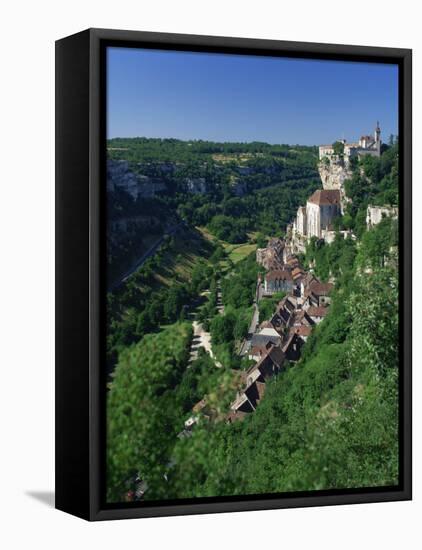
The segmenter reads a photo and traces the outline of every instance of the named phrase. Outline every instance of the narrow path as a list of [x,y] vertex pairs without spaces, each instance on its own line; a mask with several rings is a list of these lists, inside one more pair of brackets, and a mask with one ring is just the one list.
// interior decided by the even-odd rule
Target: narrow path
[[239,355],[242,356],[246,355],[250,348],[252,336],[256,332],[259,321],[259,301],[261,300],[263,293],[263,289],[262,285],[257,285],[256,292],[256,296],[253,305],[253,313],[247,336],[244,340],[241,346],[239,351]]
[[205,330],[202,324],[195,320],[192,325],[193,327],[193,335],[191,347],[189,363],[191,363],[198,358],[198,351],[200,347],[203,347],[213,360],[214,360],[216,367],[221,368],[222,366],[220,362],[216,360],[212,350],[211,341],[211,334]]
[[219,279],[217,286],[217,305],[216,303],[217,310],[220,314],[224,314],[224,305],[222,299],[221,282]]

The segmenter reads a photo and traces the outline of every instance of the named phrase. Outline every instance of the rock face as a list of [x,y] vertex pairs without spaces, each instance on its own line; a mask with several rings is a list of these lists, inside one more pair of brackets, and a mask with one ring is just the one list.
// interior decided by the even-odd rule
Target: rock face
[[196,194],[202,194],[206,193],[206,182],[205,178],[201,177],[197,177],[199,178],[187,178],[185,179],[186,189],[189,193]]
[[156,181],[146,175],[137,174],[131,170],[128,161],[121,161],[107,160],[107,191],[111,192],[117,189],[122,189],[132,196],[135,200],[139,197],[149,198],[153,197],[158,193],[166,190],[166,186],[164,182]]
[[343,201],[345,197],[344,181],[352,177],[352,171],[346,166],[342,160],[332,160],[328,163],[323,161],[319,163],[318,168],[319,174],[323,185],[323,189],[332,190],[339,190]]
[[391,217],[396,220],[398,216],[398,207],[391,207],[386,205],[384,206],[373,206],[369,205],[367,209],[367,214],[366,218],[367,228],[370,229],[381,222],[384,217]]

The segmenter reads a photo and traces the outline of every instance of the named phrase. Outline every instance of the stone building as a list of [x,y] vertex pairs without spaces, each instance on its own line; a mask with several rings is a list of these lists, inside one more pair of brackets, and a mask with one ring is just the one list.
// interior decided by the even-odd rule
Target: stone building
[[[341,201],[340,192],[337,190],[316,190],[308,200],[306,206],[306,232],[304,234],[309,238],[314,237],[321,238],[323,230],[333,230],[333,222],[336,217],[341,216]],[[303,217],[301,213],[299,217]]]
[[298,208],[296,220],[296,228],[297,232],[303,235],[307,235],[307,218],[306,207],[302,206]]
[[263,266],[267,270],[272,270],[281,268],[283,264],[283,252],[285,243],[282,239],[278,238],[273,238],[269,240],[266,248],[258,248],[256,251],[256,259],[257,263]]
[[[347,165],[350,159],[355,157],[360,158],[365,155],[370,155],[379,157],[381,154],[381,130],[379,126],[379,122],[378,121],[373,135],[362,135],[358,142],[348,142],[344,139],[339,141],[344,145],[344,160]],[[319,148],[319,159],[322,160],[325,158],[329,160],[336,160],[335,157],[333,145],[321,145]]]
[[[230,422],[237,419],[232,413],[251,413],[256,409],[265,391],[265,385],[266,381],[279,373],[283,368],[285,360],[285,355],[279,346],[272,346],[264,356],[260,359],[258,363],[250,367],[246,372],[246,386],[244,390],[238,392],[235,400],[231,403],[230,407],[231,411],[230,416],[226,419]],[[243,418],[242,414],[239,419]]]
[[285,269],[278,270],[274,270],[269,272],[265,275],[264,284],[264,293],[270,295],[280,291],[289,292],[293,289],[294,284],[292,275],[291,270]]
[[340,189],[319,189],[313,193],[306,203],[306,207],[302,206],[298,208],[297,215],[291,227],[291,234],[289,238],[291,249],[293,253],[301,253],[305,252],[307,242],[313,237],[320,239],[334,239],[334,219],[342,215],[341,194]]

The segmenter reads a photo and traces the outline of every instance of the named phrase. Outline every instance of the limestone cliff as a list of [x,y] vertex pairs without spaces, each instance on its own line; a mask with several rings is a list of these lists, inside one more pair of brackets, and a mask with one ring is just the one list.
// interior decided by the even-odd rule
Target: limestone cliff
[[346,198],[344,184],[345,180],[352,178],[352,170],[347,166],[343,160],[332,160],[328,162],[321,161],[318,165],[318,169],[322,183],[324,189],[331,190],[336,189],[340,190],[342,201],[343,203]]
[[117,189],[121,189],[125,191],[135,199],[139,197],[150,198],[161,192],[166,190],[166,186],[164,182],[158,180],[142,174],[134,172],[127,161],[123,161],[107,160],[107,189],[111,192]]

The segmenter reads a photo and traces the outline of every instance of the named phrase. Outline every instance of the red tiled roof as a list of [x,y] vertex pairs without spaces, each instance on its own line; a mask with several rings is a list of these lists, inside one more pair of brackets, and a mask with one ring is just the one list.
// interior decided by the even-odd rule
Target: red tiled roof
[[304,275],[304,271],[300,267],[296,267],[292,270],[292,274],[293,278]]
[[318,205],[340,205],[340,190],[328,190],[322,189],[324,190],[318,189],[320,190],[315,191],[312,196],[307,201]]
[[299,325],[301,326],[294,327],[291,329],[291,333],[292,332],[299,335],[300,336],[308,336],[310,335],[312,331],[312,327],[311,326],[303,325]]
[[334,286],[332,283],[328,283],[312,282],[310,285],[310,291],[314,294],[318,296],[322,295],[326,295],[330,293]]
[[313,282],[319,282],[319,281],[312,272],[307,272],[303,280],[303,284],[306,286],[311,284]]
[[328,308],[324,307],[322,307],[310,306],[306,311],[309,316],[324,317],[328,312]]

